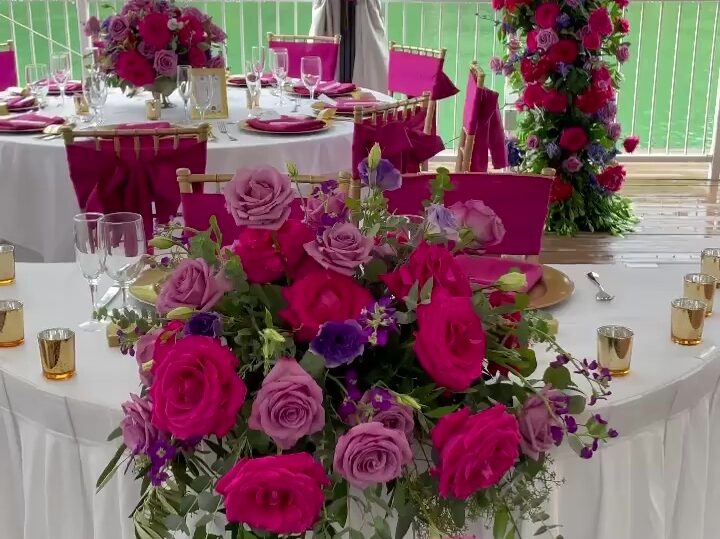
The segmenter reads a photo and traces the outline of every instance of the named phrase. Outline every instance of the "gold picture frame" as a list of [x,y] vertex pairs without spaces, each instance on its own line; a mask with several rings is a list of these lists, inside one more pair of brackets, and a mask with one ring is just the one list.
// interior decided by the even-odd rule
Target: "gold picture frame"
[[[213,84],[213,95],[210,107],[205,114],[205,119],[227,119],[229,115],[227,88],[227,74],[225,69],[219,68],[194,68],[190,71],[192,79],[202,82]],[[197,120],[201,119],[200,113],[192,104],[195,99],[191,98],[191,115],[192,119]],[[195,83],[193,83],[193,92],[196,91]]]

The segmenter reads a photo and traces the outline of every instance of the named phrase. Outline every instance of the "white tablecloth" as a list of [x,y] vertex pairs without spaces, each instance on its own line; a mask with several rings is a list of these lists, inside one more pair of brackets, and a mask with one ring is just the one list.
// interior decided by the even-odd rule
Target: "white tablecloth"
[[[672,265],[655,268],[628,268],[624,266],[557,266],[576,282],[576,295],[553,311],[560,322],[559,341],[577,356],[594,357],[596,327],[609,323],[625,324],[635,330],[635,347],[631,374],[614,382],[612,399],[598,406],[621,436],[603,447],[590,461],[583,461],[562,447],[555,456],[558,476],[566,479],[549,506],[550,520],[564,525],[562,532],[567,539],[717,539],[720,525],[720,449],[720,399],[716,398],[720,368],[720,354],[716,353],[720,315],[708,319],[703,345],[683,348],[669,341],[669,301],[681,293],[681,276],[696,267]],[[77,333],[77,377],[65,382],[46,382],[41,375],[35,336],[40,329],[61,325],[72,327],[87,317],[89,299],[85,283],[73,264],[40,265],[18,264],[18,283],[0,289],[0,299],[16,298],[25,302],[26,344],[14,349],[0,349],[0,512],[0,537],[19,539],[128,539],[133,537],[126,518],[137,499],[137,487],[129,478],[115,479],[98,495],[94,494],[94,481],[113,453],[116,444],[103,442],[120,418],[119,404],[138,386],[134,360],[106,346],[103,334]],[[583,275],[592,267],[617,298],[611,303],[599,304],[593,298],[595,290]]]
[[[0,238],[4,239],[38,253],[47,262],[72,261],[74,256],[71,234],[57,235],[49,231],[71,230],[72,217],[79,211],[74,191],[69,178],[64,147],[62,140],[42,141],[31,135],[0,135],[0,162],[2,166],[2,179],[0,183]],[[271,165],[283,171],[288,162],[295,163],[301,173],[310,174],[334,173],[351,168],[352,121],[335,121],[332,128],[322,133],[303,136],[257,134],[239,131],[236,127],[230,125],[231,133],[239,141],[231,142],[214,127],[217,141],[208,143],[207,173],[230,173],[241,167]],[[105,124],[113,124],[145,121],[145,100],[150,97],[147,92],[130,99],[115,90],[109,95],[105,110]],[[231,122],[236,122],[247,117],[245,89],[229,87],[228,93]],[[174,94],[170,97],[177,107],[162,110],[162,120],[181,124],[184,114],[180,98]],[[279,99],[264,89],[260,105],[267,108],[275,108]],[[56,108],[57,98],[50,98],[51,103],[44,113],[59,114],[62,109]],[[310,113],[309,100],[302,99],[300,112]],[[69,99],[64,113],[71,115],[71,100]],[[291,109],[289,105],[282,110],[288,113]],[[377,93],[378,98],[390,99]]]

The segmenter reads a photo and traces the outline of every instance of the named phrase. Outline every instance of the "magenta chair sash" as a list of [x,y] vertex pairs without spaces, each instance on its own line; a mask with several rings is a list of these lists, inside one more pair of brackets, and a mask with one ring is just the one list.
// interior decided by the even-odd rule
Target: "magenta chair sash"
[[389,56],[388,79],[388,88],[391,93],[398,92],[411,97],[421,96],[425,92],[431,92],[431,100],[439,100],[457,94],[459,91],[443,71],[444,59],[401,51],[390,50]]
[[484,172],[488,170],[489,159],[488,154],[492,159],[493,168],[504,168],[508,166],[508,159],[505,141],[505,134],[498,102],[499,94],[487,88],[478,88],[476,79],[472,70],[469,75],[463,117],[463,125],[467,134],[475,136],[470,162],[469,172]]
[[[506,232],[502,242],[485,250],[488,254],[535,255],[540,253],[545,220],[547,215],[552,179],[540,176],[508,174],[455,173],[450,176],[457,189],[445,192],[445,205],[449,206],[456,202],[475,199],[480,200],[494,211],[503,222]],[[404,175],[402,188],[384,193],[389,202],[389,210],[398,214],[423,214],[422,201],[429,198],[429,181],[436,175],[432,174]]]
[[18,85],[18,81],[16,65],[15,52],[14,50],[10,50],[6,51],[0,51],[0,90],[4,90],[10,87]]
[[147,238],[152,237],[153,225],[153,204],[155,208],[154,216],[157,223],[164,224],[177,213],[180,201],[180,196],[176,173],[177,168],[188,168],[194,173],[204,173],[206,161],[206,143],[188,139],[179,140],[178,148],[173,148],[173,139],[161,140],[156,155],[152,136],[140,137],[140,153],[136,156],[132,138],[121,139],[120,155],[116,155],[113,140],[102,140],[98,151],[93,140],[83,141],[67,146],[66,150],[71,178],[81,210],[108,213],[122,211],[136,212],[143,216]]
[[269,49],[280,48],[286,48],[288,52],[289,65],[288,66],[288,76],[296,78],[301,77],[301,58],[304,56],[317,56],[321,58],[321,62],[322,72],[321,76],[323,81],[331,81],[335,79],[339,50],[339,44],[322,42],[321,43],[286,42],[274,40],[268,43]]

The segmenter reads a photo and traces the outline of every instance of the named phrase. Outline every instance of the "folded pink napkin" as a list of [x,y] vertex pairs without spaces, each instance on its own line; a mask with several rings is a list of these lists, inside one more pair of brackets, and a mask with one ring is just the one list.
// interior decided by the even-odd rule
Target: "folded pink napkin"
[[[82,91],[82,81],[68,81],[65,86],[65,90],[66,94],[76,93]],[[52,82],[49,84],[48,95],[60,95],[60,88],[56,83]]]
[[47,116],[35,113],[20,114],[6,119],[0,119],[0,129],[17,131],[34,130],[43,129],[49,125],[65,123],[63,117]]
[[[228,78],[228,83],[232,85],[242,86],[246,85],[246,75],[233,75]],[[261,78],[261,86],[267,86],[271,84],[274,80],[274,76],[268,73],[264,73]]]
[[527,285],[523,292],[527,292],[529,290],[540,281],[543,275],[543,269],[542,265],[534,264],[511,259],[505,259],[487,256],[458,255],[455,259],[471,281],[480,285],[487,286],[491,285],[497,281],[502,275],[514,270],[522,272],[526,275]]
[[337,104],[336,110],[339,112],[353,112],[356,106],[361,106],[365,108],[371,108],[382,104],[376,100],[361,99],[345,98],[339,98],[336,100]]
[[[352,83],[344,83],[333,81],[321,82],[315,90],[315,95],[318,95],[322,93],[330,97],[342,95],[352,92],[356,89],[356,85]],[[303,84],[298,84],[293,87],[294,93],[304,96],[309,96],[310,93]]]
[[170,128],[171,124],[169,122],[159,121],[154,122],[136,123],[117,124],[116,129],[123,130],[140,130],[159,129],[163,129]]
[[310,131],[318,130],[325,126],[325,122],[311,118],[298,118],[287,116],[281,116],[281,118],[272,120],[250,119],[246,122],[249,126],[255,129],[271,132],[296,132],[300,133]]
[[15,97],[11,97],[6,101],[8,110],[10,111],[26,109],[35,105],[35,98],[31,96],[24,97],[20,96]]

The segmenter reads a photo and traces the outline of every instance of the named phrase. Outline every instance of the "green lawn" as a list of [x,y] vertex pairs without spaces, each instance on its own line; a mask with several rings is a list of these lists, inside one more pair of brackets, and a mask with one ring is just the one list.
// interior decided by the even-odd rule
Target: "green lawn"
[[[642,147],[647,149],[649,142],[655,152],[681,151],[687,146],[690,152],[699,152],[710,145],[720,62],[720,43],[716,43],[712,67],[710,63],[714,40],[719,41],[715,29],[718,3],[681,0],[660,3],[633,2],[627,14],[632,26],[630,40],[633,45],[631,60],[622,68],[625,78],[619,97],[619,115],[626,134],[635,133],[641,137]],[[448,49],[446,72],[464,91],[468,64],[475,58],[485,67],[495,48],[493,13],[489,4],[445,2],[405,3],[394,1],[388,7],[388,39],[407,44]],[[210,13],[229,35],[228,52],[230,66],[240,66],[244,51],[257,42],[269,31],[284,33],[305,33],[309,29],[311,3],[304,1],[291,2],[247,1],[226,3],[223,17],[222,2],[190,2]],[[74,51],[81,49],[73,3],[63,1],[27,0],[12,2],[12,18],[16,20],[15,34],[20,67],[32,61],[46,62],[49,54],[48,41],[22,27],[31,19],[34,30],[64,44],[69,42]],[[439,110],[440,132],[449,147],[457,135],[455,119],[462,116],[463,92],[456,98],[441,102]],[[0,42],[11,38],[11,1],[0,0]],[[503,77],[488,77],[487,84],[502,93]],[[79,74],[79,57],[75,56],[75,71]],[[107,8],[101,8],[101,15],[111,13]],[[476,24],[479,38],[474,40]]]

